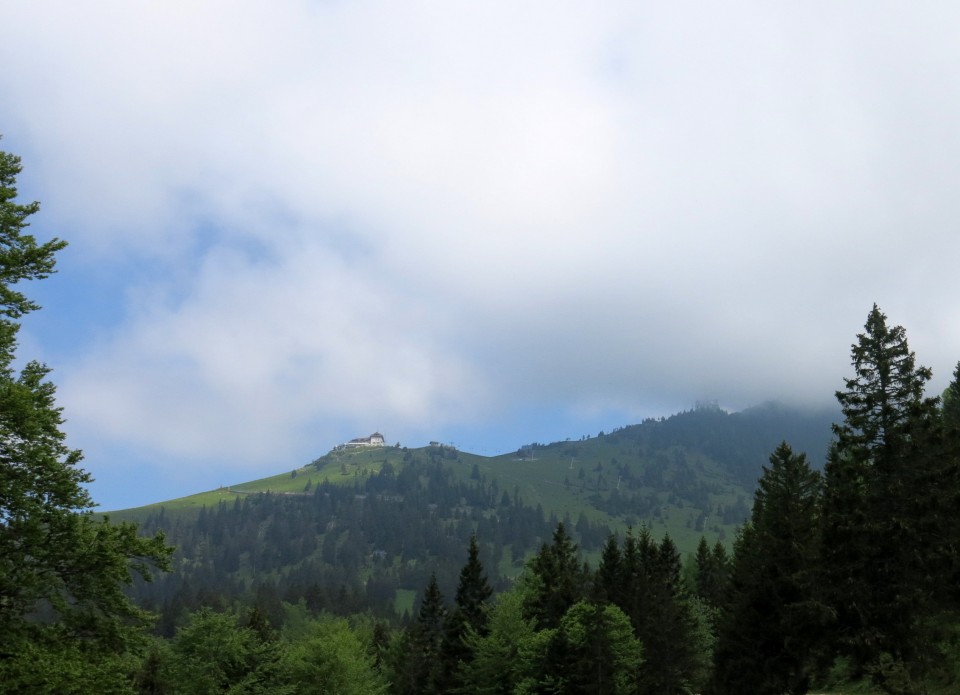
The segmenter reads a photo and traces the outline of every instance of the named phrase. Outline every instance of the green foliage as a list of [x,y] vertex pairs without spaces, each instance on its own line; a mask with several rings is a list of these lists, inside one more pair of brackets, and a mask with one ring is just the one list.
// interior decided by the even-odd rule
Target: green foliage
[[202,695],[221,692],[235,694],[275,693],[279,695],[292,692],[292,687],[284,686],[279,664],[280,650],[276,643],[263,641],[253,629],[240,625],[237,615],[231,612],[219,613],[205,608],[192,615],[188,624],[178,631],[171,643],[171,657],[165,666],[163,678],[177,695]]
[[280,663],[286,679],[292,686],[291,692],[297,695],[336,693],[344,695],[376,695],[386,691],[387,684],[376,668],[374,658],[356,630],[352,629],[346,619],[328,617],[312,622],[308,632],[286,646]]
[[[170,551],[159,534],[152,538],[138,538],[134,525],[116,525],[92,515],[92,501],[83,486],[91,477],[78,466],[82,453],[66,447],[61,411],[55,404],[55,388],[48,378],[49,368],[31,360],[18,372],[13,368],[17,346],[18,319],[39,307],[15,287],[22,281],[45,278],[54,272],[55,254],[66,244],[56,239],[40,245],[26,232],[27,218],[38,210],[38,203],[16,204],[16,177],[21,169],[18,157],[0,151],[0,633],[4,638],[0,653],[0,690],[22,681],[34,683],[26,690],[75,692],[92,679],[114,682],[116,660],[106,654],[136,648],[138,629],[149,623],[150,615],[133,604],[123,591],[136,573],[149,580],[152,567],[166,568]],[[48,658],[52,666],[45,674],[25,671],[38,654],[62,655]]]
[[471,631],[465,638],[474,656],[462,669],[462,692],[488,695],[512,693],[515,684],[519,682],[522,671],[520,653],[535,634],[534,621],[523,616],[526,585],[522,579],[514,589],[498,595],[489,615],[488,625],[489,633],[483,636]]
[[32,695],[86,695],[90,693],[102,693],[106,695],[133,695],[136,691],[132,676],[137,668],[136,659],[128,652],[115,654],[102,650],[89,650],[80,643],[69,640],[53,643],[29,642],[22,645],[15,654],[0,662],[0,693],[28,693]]
[[521,693],[588,693],[616,695],[631,695],[636,692],[635,677],[642,660],[642,648],[635,636],[629,620],[620,609],[612,605],[601,605],[580,601],[570,607],[561,620],[558,628],[543,630],[529,637],[520,649],[523,675],[514,692]]

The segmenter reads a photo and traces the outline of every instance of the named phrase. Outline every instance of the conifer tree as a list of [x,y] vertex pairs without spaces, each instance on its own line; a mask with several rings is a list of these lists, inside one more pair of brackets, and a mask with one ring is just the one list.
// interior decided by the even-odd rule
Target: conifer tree
[[941,516],[945,541],[942,548],[942,573],[945,592],[944,601],[955,614],[960,611],[960,514],[956,514],[960,507],[960,361],[953,372],[953,378],[944,393],[941,414],[941,422],[943,441],[943,468],[938,486],[940,506],[944,512]]
[[718,609],[723,605],[728,589],[730,569],[730,562],[724,545],[718,540],[711,550],[705,538],[701,537],[695,556],[696,576],[696,588],[697,594],[704,603],[712,609]]
[[441,657],[441,648],[444,636],[448,612],[434,573],[425,590],[416,619],[400,638],[395,648],[391,650],[391,663],[393,674],[390,692],[400,695],[417,695],[443,692],[440,683],[443,676]]
[[751,519],[742,529],[735,546],[731,593],[721,619],[714,671],[709,691],[713,695],[804,693],[809,683],[813,651],[825,621],[825,611],[816,598],[816,562],[818,554],[818,513],[820,493],[820,476],[809,467],[803,454],[796,455],[785,442],[770,456],[770,467],[765,467],[755,497]]
[[[26,231],[28,218],[39,210],[38,203],[17,203],[16,177],[21,170],[19,157],[0,151],[0,636],[0,684],[15,682],[41,653],[48,662],[54,653],[69,646],[87,654],[81,662],[93,669],[94,653],[123,652],[135,631],[134,626],[144,626],[151,616],[132,604],[123,591],[135,573],[149,578],[151,567],[166,568],[170,552],[159,535],[151,539],[137,537],[135,525],[111,523],[92,514],[93,501],[82,485],[91,481],[89,474],[79,467],[82,452],[66,447],[61,410],[55,403],[55,387],[48,379],[49,367],[31,360],[18,370],[15,365],[20,318],[40,307],[19,290],[20,282],[45,278],[55,271],[55,254],[66,245],[57,238],[42,244]],[[41,607],[49,619],[42,621],[33,618]]]
[[941,529],[935,517],[943,512],[939,505],[930,503],[938,482],[937,400],[924,396],[924,388],[931,376],[930,370],[916,365],[914,353],[909,350],[904,327],[888,327],[885,315],[874,305],[852,349],[853,378],[845,379],[845,390],[836,392],[845,420],[834,427],[835,437],[825,469],[822,554],[823,584],[835,615],[834,648],[850,657],[857,676],[877,669],[881,659],[903,670],[917,672],[930,643],[923,625],[932,608],[930,603],[940,571],[934,565],[941,553],[936,547]]
[[456,606],[454,614],[459,620],[463,626],[482,636],[486,634],[488,602],[493,592],[479,557],[479,549],[476,534],[472,534],[470,541],[467,562],[461,570],[455,600]]
[[603,548],[599,565],[593,583],[593,599],[599,603],[612,603],[618,606],[622,604],[623,582],[623,562],[618,539],[615,534],[610,534]]
[[464,665],[471,660],[473,653],[467,637],[471,634],[483,637],[487,635],[488,603],[493,593],[479,558],[479,549],[475,533],[470,538],[467,562],[461,570],[455,601],[455,606],[448,619],[441,648],[442,666],[440,684],[444,692],[452,692],[461,686],[460,673]]
[[586,585],[586,577],[578,557],[578,548],[567,533],[564,525],[561,521],[557,526],[550,545],[544,544],[537,555],[533,558],[530,565],[532,590],[525,607],[526,615],[535,619],[538,629],[558,627],[561,618],[570,607],[584,596]]

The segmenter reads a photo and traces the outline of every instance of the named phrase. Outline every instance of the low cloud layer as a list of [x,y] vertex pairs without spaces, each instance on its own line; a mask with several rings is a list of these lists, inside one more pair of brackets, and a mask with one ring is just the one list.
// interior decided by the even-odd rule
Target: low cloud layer
[[[21,193],[44,203],[34,229],[70,239],[69,261],[24,340],[54,358],[72,438],[93,451],[122,447],[170,469],[205,462],[270,470],[344,438],[382,428],[391,440],[454,439],[523,412],[559,413],[567,421],[663,414],[708,397],[736,409],[769,398],[826,405],[848,371],[848,349],[874,301],[905,327],[921,362],[934,368],[941,389],[960,356],[958,200],[954,190],[960,175],[960,48],[953,34],[960,12],[937,3],[925,5],[735,3],[713,8],[693,4],[577,3],[310,3],[32,2],[4,10],[11,35],[0,48],[0,73],[2,147],[24,157]],[[102,481],[124,464],[106,456],[87,464]]]

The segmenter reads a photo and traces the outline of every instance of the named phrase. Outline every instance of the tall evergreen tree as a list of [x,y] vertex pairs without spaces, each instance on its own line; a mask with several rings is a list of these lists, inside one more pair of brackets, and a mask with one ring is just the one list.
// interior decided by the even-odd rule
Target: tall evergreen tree
[[642,567],[643,579],[639,587],[643,593],[638,602],[641,608],[636,634],[644,648],[645,662],[639,673],[637,692],[641,695],[678,695],[697,690],[706,674],[706,662],[708,655],[704,653],[701,631],[707,629],[707,625],[700,625],[693,610],[692,599],[682,578],[680,554],[671,538],[666,534],[660,544],[651,541],[647,552],[641,542],[641,558],[647,557]]
[[795,455],[787,444],[783,442],[770,457],[770,467],[765,467],[756,493],[751,519],[743,528],[736,542],[731,592],[721,620],[714,672],[709,690],[714,695],[805,693],[810,680],[811,655],[825,621],[825,612],[816,596],[816,562],[818,555],[818,513],[820,493],[820,476],[809,467],[803,454]]
[[526,615],[535,619],[538,629],[558,627],[561,618],[570,607],[584,596],[586,585],[586,577],[579,560],[578,548],[567,533],[564,525],[561,521],[557,526],[550,545],[544,544],[530,563],[532,589],[525,608]]
[[960,516],[956,512],[960,507],[960,361],[953,372],[953,378],[944,393],[941,414],[941,422],[943,438],[943,468],[938,487],[942,509],[945,511],[943,521],[945,541],[942,548],[945,601],[954,613],[960,612]]
[[712,609],[717,609],[722,606],[727,595],[730,576],[730,562],[724,545],[718,540],[712,548],[702,536],[695,555],[696,577],[696,590],[699,597],[704,603]]
[[[16,176],[21,172],[20,158],[0,151],[0,636],[0,685],[14,683],[24,669],[35,669],[31,661],[38,652],[80,645],[81,652],[98,647],[121,652],[130,641],[132,624],[144,625],[149,616],[130,602],[123,591],[137,573],[149,578],[151,567],[166,567],[170,551],[160,535],[151,539],[137,537],[135,525],[116,525],[92,515],[93,502],[83,485],[92,479],[80,466],[81,452],[66,447],[61,410],[55,403],[55,386],[48,380],[49,368],[32,360],[17,371],[15,367],[19,318],[40,307],[16,288],[23,281],[45,278],[54,272],[55,256],[66,244],[56,239],[41,244],[26,231],[28,218],[39,210],[38,203],[17,204]],[[53,620],[34,620],[40,608]],[[81,662],[93,666],[92,652]]]
[[462,686],[460,674],[464,665],[471,660],[473,655],[471,645],[467,640],[468,635],[472,634],[484,637],[488,633],[487,626],[489,602],[493,592],[479,558],[479,549],[475,533],[470,538],[467,562],[461,570],[455,600],[455,606],[448,619],[441,649],[442,665],[441,683],[443,692],[452,692]]
[[430,581],[425,590],[416,619],[401,636],[391,652],[391,663],[393,674],[390,692],[400,695],[423,695],[443,692],[440,682],[443,677],[441,654],[448,612],[444,599],[439,589],[435,575],[431,575]]
[[593,583],[593,599],[599,603],[612,603],[616,605],[622,605],[623,579],[623,561],[618,539],[615,534],[610,534],[602,550],[600,562]]
[[[613,602],[629,618],[635,634],[644,649],[644,663],[637,673],[636,688],[640,695],[683,693],[697,687],[704,680],[709,656],[705,647],[709,625],[700,621],[701,611],[695,610],[694,599],[689,593],[681,573],[680,554],[668,535],[658,544],[645,526],[638,533],[628,532],[624,540],[622,552],[614,553],[612,541],[608,541],[595,582],[595,594]],[[614,566],[620,569],[614,576]]]
[[835,647],[849,656],[860,674],[876,668],[881,656],[909,670],[919,667],[929,643],[922,627],[924,615],[930,612],[931,580],[937,574],[930,562],[939,554],[935,547],[938,507],[929,505],[931,492],[937,485],[935,445],[937,412],[936,399],[924,397],[924,388],[932,373],[928,368],[917,366],[902,327],[888,327],[885,315],[874,305],[852,349],[853,378],[845,379],[845,390],[836,392],[845,420],[834,427],[835,439],[826,464],[822,549],[823,585],[836,616]]

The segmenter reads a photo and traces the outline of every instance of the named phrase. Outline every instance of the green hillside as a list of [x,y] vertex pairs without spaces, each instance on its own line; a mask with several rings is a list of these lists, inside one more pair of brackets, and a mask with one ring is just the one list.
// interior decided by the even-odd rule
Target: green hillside
[[445,593],[453,591],[469,537],[476,532],[483,561],[499,588],[505,588],[561,521],[569,528],[586,560],[595,563],[607,536],[646,526],[655,539],[668,534],[684,556],[693,553],[700,538],[729,543],[750,509],[753,487],[772,450],[785,439],[798,451],[809,451],[815,467],[820,465],[830,437],[830,413],[807,413],[770,405],[733,414],[714,408],[702,408],[573,441],[528,444],[501,456],[483,457],[442,445],[418,448],[378,447],[334,450],[305,465],[273,476],[112,515],[138,521],[144,534],[162,530],[177,549],[173,571],[154,582],[134,587],[138,600],[157,607],[170,630],[184,610],[196,609],[217,595],[222,601],[243,600],[260,593],[330,611],[369,610],[388,618],[410,608],[414,596],[434,574]]
[[787,440],[797,451],[806,451],[815,467],[821,466],[829,438],[833,412],[806,412],[768,404],[732,415],[716,408],[703,408],[573,441],[523,445],[516,451],[488,458],[442,445],[412,449],[396,446],[335,450],[306,465],[272,476],[137,508],[112,512],[112,517],[143,521],[163,508],[166,514],[191,514],[258,493],[305,497],[320,484],[355,486],[381,471],[385,463],[400,471],[411,459],[435,461],[447,467],[455,479],[463,481],[484,480],[517,497],[527,506],[541,509],[545,516],[576,521],[580,516],[619,532],[645,523],[656,534],[669,533],[684,553],[692,551],[703,534],[710,539],[728,539],[749,512],[753,487],[769,454],[780,441]]

